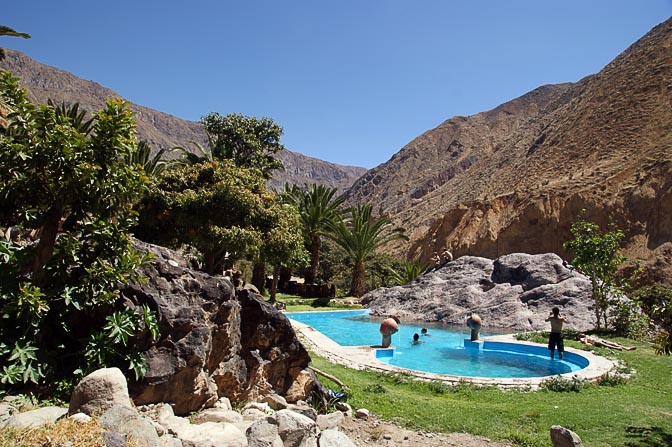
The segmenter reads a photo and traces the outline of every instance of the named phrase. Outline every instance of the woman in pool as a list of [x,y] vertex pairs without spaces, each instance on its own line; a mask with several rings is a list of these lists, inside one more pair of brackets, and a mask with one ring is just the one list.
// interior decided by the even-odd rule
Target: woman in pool
[[411,344],[415,345],[420,344],[425,342],[419,339],[420,337],[418,333],[414,333],[413,338],[413,339],[411,342]]

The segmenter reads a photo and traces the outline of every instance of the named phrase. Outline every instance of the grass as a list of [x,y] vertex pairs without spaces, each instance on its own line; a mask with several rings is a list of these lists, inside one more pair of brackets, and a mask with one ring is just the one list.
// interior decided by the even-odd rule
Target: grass
[[[313,366],[337,377],[349,387],[348,402],[355,408],[366,408],[384,419],[394,421],[410,429],[437,432],[467,432],[524,447],[549,446],[550,442],[549,430],[552,425],[559,425],[577,432],[584,444],[593,447],[620,446],[626,445],[635,447],[672,446],[672,357],[656,356],[649,344],[622,339],[614,339],[624,344],[636,345],[638,350],[618,352],[595,349],[595,353],[611,354],[637,372],[628,380],[603,380],[603,386],[591,384],[563,388],[557,386],[549,388],[576,392],[500,390],[494,387],[479,387],[465,382],[453,387],[433,382],[418,382],[405,375],[393,375],[354,370],[332,363],[313,355]],[[325,386],[337,389],[335,385],[325,380]]]
[[298,296],[278,294],[276,296],[277,301],[284,303],[288,312],[331,310],[348,309],[360,309],[363,307],[358,304],[350,304],[354,299],[346,297],[342,298],[306,298]]
[[[56,423],[34,428],[23,429],[9,428],[2,428],[0,431],[0,447],[52,447],[66,445],[73,447],[105,447],[102,435],[103,431],[102,427],[95,421],[84,424],[78,423],[66,418],[61,420]],[[72,444],[67,444],[67,442],[72,442]]]

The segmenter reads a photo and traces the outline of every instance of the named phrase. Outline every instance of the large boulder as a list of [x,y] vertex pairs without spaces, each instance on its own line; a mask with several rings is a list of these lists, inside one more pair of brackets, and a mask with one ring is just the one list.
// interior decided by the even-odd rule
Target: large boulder
[[234,402],[249,401],[274,392],[284,396],[296,380],[297,372],[307,368],[310,360],[307,352],[297,338],[288,319],[271,305],[249,290],[236,290],[228,279],[215,277],[190,269],[187,260],[171,250],[138,242],[140,249],[153,255],[155,260],[141,268],[138,272],[148,280],[125,286],[119,291],[130,306],[146,304],[158,314],[160,340],[146,344],[147,373],[143,381],[128,385],[134,402],[139,405],[162,402],[170,402],[176,414],[187,414],[201,408],[213,406],[222,396]]
[[551,253],[535,255],[515,253],[494,260],[471,256],[463,256],[421,276],[411,284],[389,288],[380,288],[366,294],[362,299],[374,315],[399,315],[402,319],[430,321],[464,325],[471,312],[476,312],[482,319],[484,332],[489,328],[499,328],[519,331],[544,330],[550,328],[545,320],[553,306],[557,306],[568,319],[567,326],[580,331],[588,330],[594,327],[594,315],[591,284],[588,278],[565,265],[560,257]]
[[124,406],[130,409],[131,405],[126,379],[120,369],[115,367],[99,369],[91,373],[82,379],[75,388],[71,397],[69,405],[69,414],[75,414],[81,412],[90,415],[99,415],[106,410],[117,405]]

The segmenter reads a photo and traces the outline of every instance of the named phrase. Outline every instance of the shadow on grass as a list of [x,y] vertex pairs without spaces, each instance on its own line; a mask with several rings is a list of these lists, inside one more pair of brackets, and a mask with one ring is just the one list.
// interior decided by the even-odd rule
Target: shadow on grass
[[659,427],[641,427],[631,426],[626,428],[626,436],[629,440],[624,444],[628,447],[672,447],[672,432]]
[[316,298],[311,305],[313,307],[329,307],[329,305],[331,298]]

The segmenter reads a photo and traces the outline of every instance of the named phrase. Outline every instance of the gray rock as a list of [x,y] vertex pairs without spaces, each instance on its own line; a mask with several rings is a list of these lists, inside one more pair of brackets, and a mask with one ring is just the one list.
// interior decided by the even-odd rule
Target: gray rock
[[68,412],[67,408],[52,406],[48,406],[29,411],[14,414],[5,421],[2,426],[10,427],[23,428],[36,427],[56,422],[57,420],[66,415]]
[[160,438],[159,447],[183,447],[183,445],[182,441],[174,437],[167,435],[165,436],[161,436]]
[[230,401],[227,397],[222,397],[214,404],[214,408],[229,410],[233,410],[233,408]]
[[127,436],[116,432],[104,432],[103,435],[103,442],[106,447],[127,447]]
[[314,408],[307,404],[308,403],[302,402],[304,403],[292,404],[288,405],[287,409],[292,411],[303,415],[315,421],[317,420],[317,412]]
[[344,420],[344,416],[343,412],[338,411],[338,412],[331,413],[324,415],[317,415],[317,421],[318,427],[322,430],[337,428],[342,424]]
[[285,447],[317,447],[317,439],[319,430],[315,421],[304,415],[288,410],[281,410],[276,413],[276,419],[278,423],[278,432],[282,440]]
[[552,307],[558,306],[568,320],[567,327],[580,331],[591,330],[594,326],[594,315],[590,280],[583,275],[567,268],[560,257],[552,253],[536,255],[516,253],[498,258],[494,261],[481,257],[464,256],[446,264],[437,270],[424,274],[411,284],[389,288],[380,288],[366,294],[362,299],[362,303],[368,306],[373,315],[383,315],[398,314],[402,320],[438,321],[446,323],[464,325],[469,314],[474,311],[482,318],[484,332],[489,328],[501,328],[519,331],[548,330],[549,324],[544,321]]
[[72,415],[68,418],[79,424],[86,424],[92,421],[93,419],[92,417],[86,414],[80,412]]
[[267,418],[267,419],[256,421],[247,429],[246,434],[248,442],[248,447],[283,447],[283,442],[279,434],[278,427],[273,419]]
[[246,435],[233,425],[228,423],[223,423],[208,422],[201,424],[194,424],[180,425],[175,436],[180,439],[184,447],[219,447],[223,446],[232,447],[247,447],[247,440]]
[[265,396],[261,399],[261,402],[267,403],[272,409],[276,411],[287,408],[288,404],[284,397],[274,393],[269,395]]
[[190,418],[194,423],[215,422],[222,422],[235,423],[243,421],[243,416],[239,413],[235,411],[215,408],[203,410]]
[[348,403],[342,402],[336,402],[335,407],[335,409],[342,412],[345,416],[352,417],[353,412],[352,408]]
[[329,429],[321,431],[319,438],[319,447],[357,447],[355,443],[345,434],[337,430],[333,429]]
[[98,421],[103,428],[110,431],[125,435],[130,435],[135,441],[139,447],[152,447],[158,445],[159,441],[159,437],[153,424],[152,421],[139,415],[135,410],[122,405],[115,405],[104,412]]
[[184,259],[173,251],[137,241],[136,245],[139,250],[152,253],[156,259],[137,271],[148,282],[135,282],[121,287],[120,292],[125,299],[136,305],[146,304],[157,312],[160,334],[159,340],[142,346],[149,367],[144,380],[130,385],[130,392],[136,405],[164,402],[172,402],[175,415],[185,415],[214,405],[224,396],[235,402],[248,401],[273,390],[284,396],[294,383],[295,371],[301,371],[309,365],[310,358],[294,332],[288,319],[274,307],[249,290],[236,290],[228,279],[214,277],[187,268]]
[[131,408],[131,406],[126,379],[122,372],[117,368],[104,368],[93,372],[82,379],[76,387],[71,397],[69,408],[69,414],[74,414],[80,412],[90,415],[99,415],[107,409],[116,405],[120,405]]
[[256,421],[261,419],[265,419],[268,415],[267,413],[256,408],[247,408],[241,412],[242,418],[248,421]]
[[357,409],[355,413],[355,417],[359,419],[363,419],[365,420],[369,418],[370,414],[369,410],[364,408],[360,408],[362,409]]
[[583,447],[582,441],[578,435],[572,431],[563,427],[557,425],[553,425],[550,430],[550,434],[552,445],[554,447]]
[[0,402],[0,426],[4,420],[5,421],[10,418],[13,414],[17,413],[17,409],[12,405],[9,403],[4,402]]

